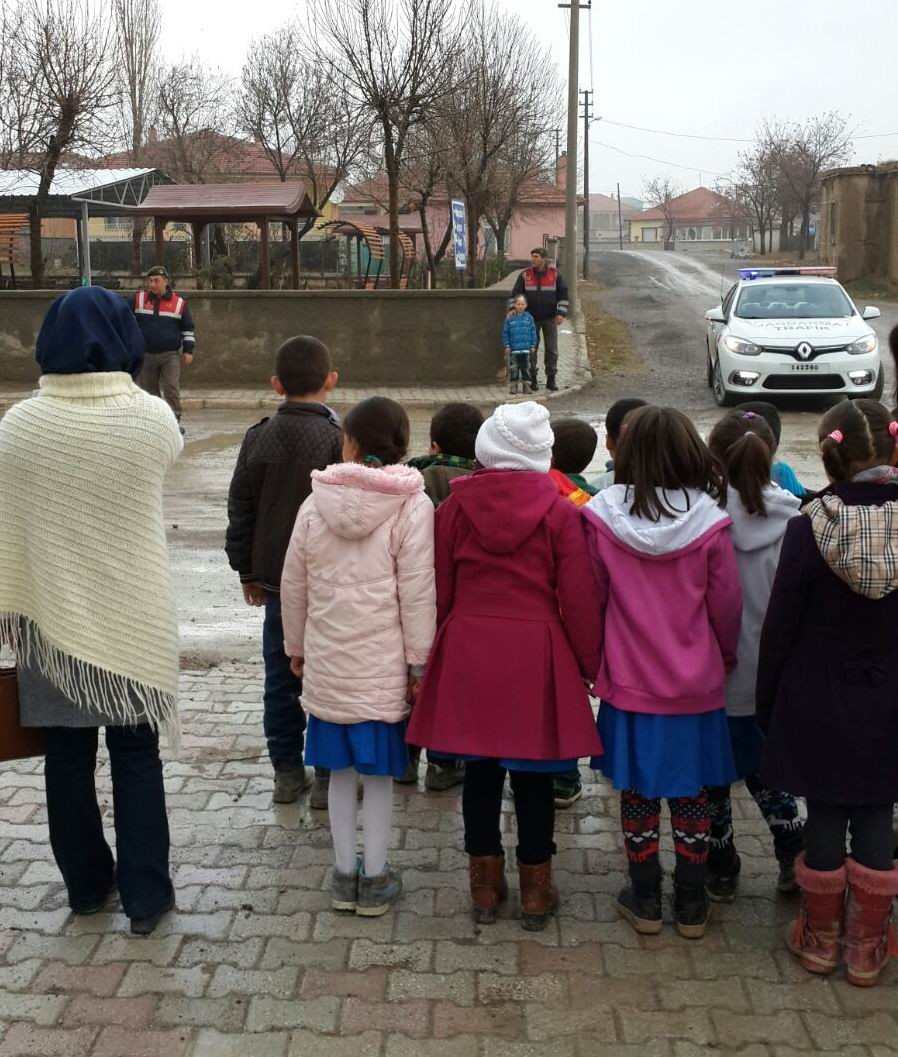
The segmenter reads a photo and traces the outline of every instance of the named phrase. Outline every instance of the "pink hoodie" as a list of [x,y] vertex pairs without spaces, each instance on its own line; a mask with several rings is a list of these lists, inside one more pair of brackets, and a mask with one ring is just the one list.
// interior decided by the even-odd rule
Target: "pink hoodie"
[[725,674],[735,667],[742,607],[740,579],[729,531],[730,517],[707,495],[697,491],[667,493],[667,503],[680,511],[676,518],[663,518],[657,523],[631,515],[626,485],[615,485],[597,494],[584,509],[589,524],[603,620],[601,659],[595,686],[596,695],[624,711],[673,715],[702,713],[724,707]]
[[299,510],[280,583],[286,654],[305,658],[302,706],[319,719],[344,724],[375,720],[393,723],[406,719],[410,709],[406,700],[409,665],[425,665],[436,629],[433,532],[434,507],[425,494],[422,474],[407,466],[370,467],[347,462],[312,472],[312,493]]

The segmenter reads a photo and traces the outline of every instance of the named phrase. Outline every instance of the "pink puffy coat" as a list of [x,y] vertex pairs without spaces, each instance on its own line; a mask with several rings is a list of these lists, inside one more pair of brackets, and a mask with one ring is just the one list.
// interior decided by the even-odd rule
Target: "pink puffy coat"
[[408,665],[425,665],[435,632],[434,546],[433,541],[434,507],[426,495],[420,472],[400,465],[378,468],[344,462],[312,473],[312,493],[299,511],[287,553],[281,584],[281,594],[286,654],[305,658],[302,706],[319,720],[347,724],[373,720],[394,723],[407,718]]

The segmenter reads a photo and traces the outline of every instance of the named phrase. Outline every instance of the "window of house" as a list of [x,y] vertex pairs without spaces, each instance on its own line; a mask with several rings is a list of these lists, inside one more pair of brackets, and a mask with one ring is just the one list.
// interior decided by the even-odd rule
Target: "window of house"
[[717,241],[721,241],[723,237],[722,228],[718,226],[714,227],[712,236],[713,240]]
[[131,230],[133,226],[133,222],[130,218],[120,217],[110,217],[108,216],[104,218],[104,231],[117,233],[126,230]]

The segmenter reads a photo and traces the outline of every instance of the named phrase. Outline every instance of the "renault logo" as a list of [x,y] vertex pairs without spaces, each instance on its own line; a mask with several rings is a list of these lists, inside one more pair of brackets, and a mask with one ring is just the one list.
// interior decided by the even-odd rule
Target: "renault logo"
[[813,347],[808,342],[802,342],[797,347],[796,352],[800,359],[807,360],[813,355],[814,351]]

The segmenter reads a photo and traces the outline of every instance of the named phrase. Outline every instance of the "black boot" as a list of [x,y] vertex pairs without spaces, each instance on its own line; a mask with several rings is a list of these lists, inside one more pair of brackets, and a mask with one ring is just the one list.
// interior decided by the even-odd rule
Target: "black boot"
[[548,391],[554,392],[558,391],[558,387],[556,381],[555,375],[551,375],[547,377],[547,385],[546,387]]
[[705,885],[675,883],[674,914],[676,928],[681,936],[688,939],[699,939],[703,937],[711,912],[711,904]]
[[713,902],[732,903],[736,896],[741,868],[741,860],[735,849],[731,849],[731,853],[717,860],[709,856],[706,884],[707,894]]
[[618,912],[633,928],[637,933],[646,935],[659,933],[663,928],[660,877],[656,883],[647,885],[634,882],[622,889],[618,897],[616,905]]

